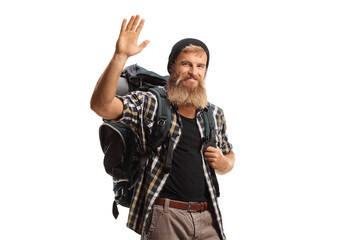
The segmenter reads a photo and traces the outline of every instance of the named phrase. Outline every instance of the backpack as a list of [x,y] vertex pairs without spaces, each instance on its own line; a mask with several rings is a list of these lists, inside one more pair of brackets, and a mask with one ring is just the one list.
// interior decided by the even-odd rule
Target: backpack
[[[104,164],[105,170],[113,179],[113,190],[115,194],[115,198],[113,202],[113,215],[116,219],[119,213],[117,207],[119,205],[126,207],[130,206],[133,196],[135,187],[143,171],[147,159],[152,150],[156,148],[166,141],[169,141],[168,151],[165,164],[164,171],[169,172],[171,167],[174,142],[168,136],[171,120],[170,103],[163,88],[157,86],[165,86],[167,82],[168,76],[161,76],[145,69],[136,64],[128,66],[124,69],[119,79],[116,94],[122,96],[136,90],[147,91],[151,91],[156,96],[158,103],[158,107],[152,133],[145,152],[140,149],[136,142],[134,134],[130,128],[118,122],[109,121],[104,119],[102,124],[99,129],[100,144],[104,155]],[[206,133],[205,142],[205,147],[212,146],[216,146],[215,133],[215,128],[212,111],[209,107],[204,113],[204,117]],[[210,168],[212,177],[218,195],[219,197],[219,189],[214,169]]]

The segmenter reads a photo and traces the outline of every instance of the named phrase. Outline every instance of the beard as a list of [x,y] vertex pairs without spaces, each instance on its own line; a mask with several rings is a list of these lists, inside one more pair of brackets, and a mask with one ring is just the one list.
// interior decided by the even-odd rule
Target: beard
[[[170,76],[166,88],[169,100],[173,104],[180,106],[193,106],[197,109],[198,108],[205,108],[208,102],[207,99],[207,95],[204,80],[196,76],[192,76],[186,73],[181,75]],[[193,88],[187,87],[183,84],[183,79],[193,78],[198,80],[198,86]]]

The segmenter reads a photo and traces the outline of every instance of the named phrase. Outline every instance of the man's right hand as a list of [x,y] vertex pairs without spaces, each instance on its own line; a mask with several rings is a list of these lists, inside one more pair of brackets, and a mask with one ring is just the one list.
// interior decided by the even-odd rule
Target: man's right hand
[[116,46],[115,52],[110,62],[98,81],[95,87],[90,103],[91,109],[104,119],[117,119],[122,115],[123,109],[123,104],[121,100],[115,97],[118,81],[122,71],[128,58],[141,52],[147,45],[151,41],[146,40],[139,45],[137,45],[138,38],[144,24],[144,19],[139,22],[140,16],[136,15],[137,16],[132,16],[128,24],[126,19],[123,20],[120,34]]
[[115,54],[128,58],[129,57],[135,55],[139,53],[147,46],[150,41],[148,40],[143,41],[140,45],[137,45],[138,38],[143,26],[145,21],[142,19],[139,24],[140,15],[135,15],[137,16],[132,16],[128,24],[127,23],[127,19],[123,19],[123,20],[120,33],[118,40],[116,44],[116,49]]

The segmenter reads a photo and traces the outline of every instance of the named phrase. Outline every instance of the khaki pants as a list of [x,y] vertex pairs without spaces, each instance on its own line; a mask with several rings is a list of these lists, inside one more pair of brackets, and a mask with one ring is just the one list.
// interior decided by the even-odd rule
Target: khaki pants
[[145,228],[145,234],[141,239],[148,240],[186,240],[190,239],[205,240],[217,240],[221,239],[219,233],[218,226],[215,218],[214,218],[209,210],[201,212],[189,212],[186,210],[170,208],[167,201],[164,206],[158,205],[154,205],[152,213],[149,218],[149,220]]

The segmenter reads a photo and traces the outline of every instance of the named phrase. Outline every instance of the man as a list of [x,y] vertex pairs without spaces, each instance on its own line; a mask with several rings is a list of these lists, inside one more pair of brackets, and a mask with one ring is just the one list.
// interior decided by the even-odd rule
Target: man
[[[227,138],[225,120],[222,110],[214,105],[208,103],[204,83],[209,61],[209,52],[207,46],[201,41],[194,39],[183,39],[174,45],[169,57],[168,68],[170,75],[166,90],[171,106],[172,117],[170,131],[170,137],[174,144],[165,143],[160,147],[154,150],[149,158],[139,182],[136,187],[130,208],[127,226],[142,235],[142,239],[221,239],[225,239],[220,211],[217,201],[218,192],[214,170],[219,174],[228,173],[233,167],[235,159],[232,147]],[[122,23],[121,30],[113,57],[96,85],[91,101],[91,109],[105,119],[120,121],[130,127],[137,136],[139,143],[144,149],[147,143],[146,128],[151,130],[156,115],[157,103],[156,97],[150,92],[134,92],[126,96],[116,97],[117,82],[128,58],[141,52],[149,44],[147,40],[138,45],[137,40],[144,24],[138,15],[132,16],[128,24],[125,18]],[[205,134],[205,126],[202,112],[210,109],[214,114],[217,147],[210,147],[204,148],[203,141]],[[174,148],[170,173],[164,171],[165,160],[168,147]]]

